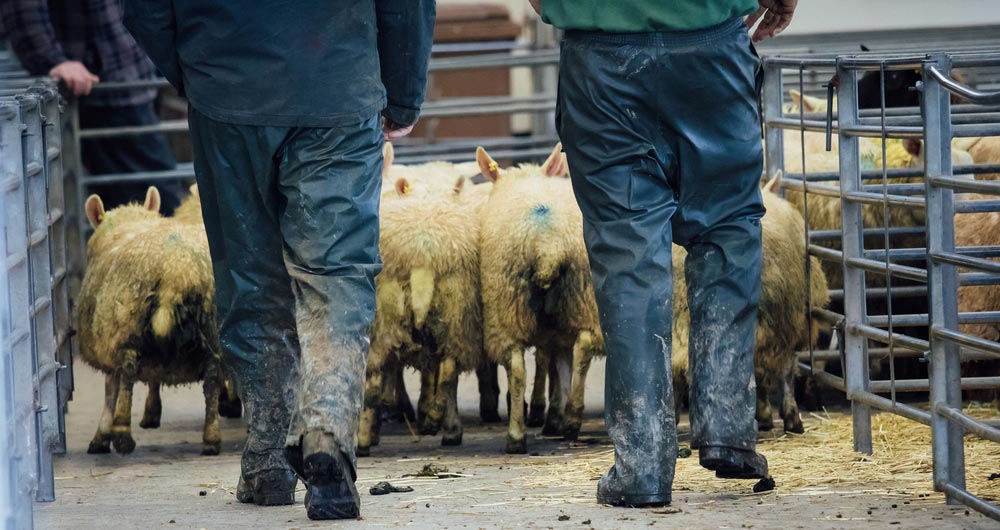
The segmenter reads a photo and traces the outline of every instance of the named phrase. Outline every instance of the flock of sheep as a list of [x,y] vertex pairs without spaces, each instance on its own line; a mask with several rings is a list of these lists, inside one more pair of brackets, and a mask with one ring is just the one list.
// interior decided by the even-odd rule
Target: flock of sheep
[[[475,371],[480,380],[482,419],[499,420],[496,366],[503,366],[509,382],[507,453],[527,452],[526,427],[542,425],[544,434],[575,438],[580,429],[587,375],[592,359],[605,353],[582,230],[583,220],[571,187],[565,157],[558,145],[544,163],[502,168],[480,147],[474,164],[436,162],[417,166],[394,165],[391,144],[384,152],[380,247],[384,268],[377,278],[377,311],[373,326],[357,454],[366,456],[378,442],[382,410],[407,402],[400,372],[410,366],[422,374],[417,424],[422,434],[442,432],[442,445],[462,444],[462,426],[457,407],[458,375]],[[133,384],[139,380],[151,386],[141,427],[159,426],[159,386],[204,381],[206,408],[203,453],[219,453],[218,397],[225,386],[216,328],[211,265],[196,188],[172,219],[160,216],[158,195],[152,187],[144,204],[124,206],[105,212],[99,198],[91,195],[84,208],[95,231],[89,242],[88,267],[80,296],[78,322],[82,359],[107,375],[105,408],[88,452],[131,452],[135,446],[130,429]],[[773,428],[769,389],[780,384],[780,413],[785,431],[803,432],[795,399],[796,352],[818,337],[819,322],[807,319],[807,305],[826,307],[830,288],[840,288],[841,271],[807,257],[803,194],[789,190],[785,199],[779,196],[780,176],[762,183],[764,204],[762,289],[756,338],[757,420],[762,429]],[[673,247],[675,287],[672,363],[679,405],[684,395],[689,324],[683,269],[685,250]],[[969,214],[956,217],[957,246],[1000,245],[1000,218],[995,214]],[[834,229],[841,225],[838,198],[809,195],[809,228]],[[961,163],[998,163],[1000,138],[985,138],[955,146]],[[962,311],[1000,310],[1000,287],[963,287],[959,294]],[[808,171],[837,170],[836,159],[825,152],[821,134],[805,134]],[[891,142],[887,166],[922,167],[919,144]],[[798,131],[785,135],[786,171],[801,171]],[[922,226],[922,212],[889,210],[893,226]],[[536,365],[530,407],[524,407],[527,385],[525,353],[534,348]],[[964,330],[997,341],[997,326],[979,325]],[[866,222],[875,228],[883,223],[881,207],[865,209]],[[872,162],[882,164],[880,144]]]

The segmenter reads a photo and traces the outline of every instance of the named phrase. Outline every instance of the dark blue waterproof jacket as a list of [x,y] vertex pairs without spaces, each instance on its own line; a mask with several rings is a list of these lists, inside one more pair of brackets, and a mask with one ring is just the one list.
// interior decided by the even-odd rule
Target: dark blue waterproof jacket
[[234,124],[297,127],[335,127],[356,124],[380,112],[401,126],[415,123],[425,94],[427,65],[433,37],[435,0],[124,0],[124,23],[166,78],[186,97],[195,109],[213,119]]

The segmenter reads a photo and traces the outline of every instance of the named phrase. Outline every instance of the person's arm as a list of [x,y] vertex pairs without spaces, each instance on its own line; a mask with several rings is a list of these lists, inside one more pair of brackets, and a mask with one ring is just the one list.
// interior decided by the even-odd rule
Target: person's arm
[[427,71],[433,39],[436,9],[435,0],[376,0],[379,58],[382,81],[387,93],[387,105],[383,113],[385,124],[384,128],[387,138],[392,139],[405,135],[417,121],[427,86]]
[[183,79],[175,44],[176,38],[176,21],[174,15],[172,0],[124,0],[123,13],[123,23],[166,79],[173,85],[180,95],[184,96]]
[[93,85],[99,81],[81,62],[68,59],[60,43],[56,38],[46,0],[5,0],[0,3],[0,16],[5,22],[8,32],[8,39],[22,66],[32,75],[48,75],[63,83],[77,96],[89,94]]

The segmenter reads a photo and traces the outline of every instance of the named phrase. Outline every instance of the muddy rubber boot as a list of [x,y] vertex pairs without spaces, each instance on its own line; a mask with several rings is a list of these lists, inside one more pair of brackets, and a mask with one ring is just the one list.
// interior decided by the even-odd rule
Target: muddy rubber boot
[[597,493],[597,503],[622,507],[659,507],[671,505],[671,495],[670,491],[658,494],[641,493],[630,491],[635,489],[634,484],[625,486],[619,478],[616,469],[613,465],[608,473],[601,477],[598,484]]
[[296,476],[289,469],[273,469],[258,472],[250,476],[241,475],[237,486],[236,497],[240,503],[250,503],[262,506],[290,505],[295,503],[294,493],[297,482]]
[[704,446],[699,449],[699,462],[702,467],[716,472],[717,478],[728,479],[759,479],[768,477],[768,463],[764,456],[752,450],[735,449],[727,447],[709,446]]
[[308,517],[313,520],[356,519],[360,517],[360,498],[355,485],[356,473],[346,456],[338,448],[332,435],[320,432],[310,432],[303,436],[301,446],[292,446],[285,448],[290,463],[306,484],[307,488],[305,505]]

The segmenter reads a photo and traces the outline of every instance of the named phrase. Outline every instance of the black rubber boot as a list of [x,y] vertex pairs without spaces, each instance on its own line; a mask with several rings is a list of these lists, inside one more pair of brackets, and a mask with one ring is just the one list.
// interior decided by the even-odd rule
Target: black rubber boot
[[704,446],[699,449],[699,462],[702,467],[715,471],[718,478],[729,479],[759,479],[768,477],[768,463],[764,456],[752,450],[745,450],[726,447]]
[[671,494],[669,490],[659,493],[637,493],[629,492],[627,487],[619,483],[618,475],[613,465],[608,473],[600,478],[597,490],[597,503],[621,507],[659,507],[671,505]]
[[306,484],[307,488],[305,505],[308,517],[313,520],[356,519],[360,517],[360,498],[355,485],[356,473],[348,459],[337,447],[332,435],[319,432],[311,432],[303,436],[301,446],[289,447],[285,449],[290,463]]
[[291,505],[295,502],[294,494],[297,481],[296,477],[289,469],[275,469],[271,470],[259,471],[253,475],[248,477],[241,474],[238,484],[236,494],[237,500],[242,503],[250,503],[262,506]]

